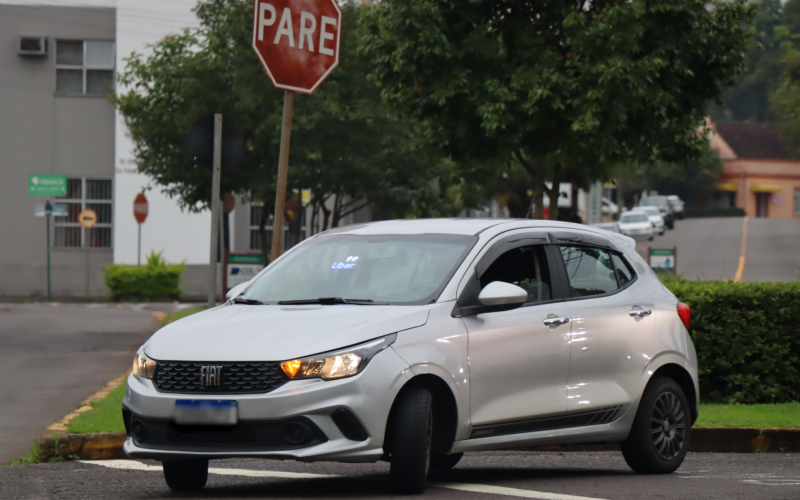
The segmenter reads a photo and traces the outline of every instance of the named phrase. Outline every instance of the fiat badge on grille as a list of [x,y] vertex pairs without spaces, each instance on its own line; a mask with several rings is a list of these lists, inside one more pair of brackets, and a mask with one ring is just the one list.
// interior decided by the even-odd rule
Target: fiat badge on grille
[[222,366],[209,365],[201,366],[200,375],[200,386],[220,386],[221,382],[221,376]]

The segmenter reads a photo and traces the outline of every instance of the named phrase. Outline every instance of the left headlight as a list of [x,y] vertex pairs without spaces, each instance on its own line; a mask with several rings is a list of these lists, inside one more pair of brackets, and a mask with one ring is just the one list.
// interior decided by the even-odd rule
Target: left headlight
[[134,358],[132,371],[134,375],[141,378],[152,379],[154,376],[156,370],[157,362],[151,359],[144,354],[144,349],[140,347]]
[[377,339],[352,347],[288,361],[281,363],[282,370],[293,380],[297,379],[320,378],[327,380],[347,377],[355,375],[364,369],[368,363],[375,355],[393,344],[396,339],[396,333],[388,336]]

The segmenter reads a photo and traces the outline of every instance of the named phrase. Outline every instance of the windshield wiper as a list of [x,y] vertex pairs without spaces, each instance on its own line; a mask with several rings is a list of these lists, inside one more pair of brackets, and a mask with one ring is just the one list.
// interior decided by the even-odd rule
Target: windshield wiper
[[266,304],[261,301],[256,299],[242,298],[238,297],[233,300],[233,303],[237,304],[258,305],[264,305]]
[[328,305],[339,304],[372,304],[374,300],[368,299],[346,299],[339,297],[322,297],[324,298],[299,300],[279,301],[277,305],[291,305],[314,304]]

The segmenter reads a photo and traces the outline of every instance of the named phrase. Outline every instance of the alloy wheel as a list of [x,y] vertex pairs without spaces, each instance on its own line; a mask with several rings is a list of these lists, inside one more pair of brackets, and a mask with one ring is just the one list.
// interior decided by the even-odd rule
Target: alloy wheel
[[686,440],[685,412],[678,397],[670,392],[664,392],[659,396],[654,405],[651,420],[651,428],[652,442],[658,455],[664,460],[671,460],[678,456],[682,449]]

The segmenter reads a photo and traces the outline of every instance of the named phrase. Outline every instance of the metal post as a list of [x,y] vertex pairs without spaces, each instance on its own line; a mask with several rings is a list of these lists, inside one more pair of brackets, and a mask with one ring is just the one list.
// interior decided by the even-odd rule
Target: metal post
[[141,266],[141,229],[142,225],[140,222],[138,225],[138,247],[137,262],[137,266]]
[[87,300],[90,296],[90,248],[89,241],[87,241],[86,254],[86,267],[87,271],[86,278],[86,294]]
[[284,213],[289,155],[294,92],[285,91],[282,124],[282,128],[280,145],[279,164],[273,225],[271,256],[271,261],[276,260],[281,255],[284,218]]
[[47,293],[48,301],[52,301],[51,290],[51,263],[50,240],[50,218],[52,209],[48,200],[45,205],[46,225],[46,233],[47,255]]
[[217,270],[218,230],[220,203],[219,197],[220,189],[221,165],[222,127],[222,114],[218,113],[214,115],[214,145],[212,179],[211,208],[210,262],[209,273],[208,308],[214,308],[216,301],[216,278]]

